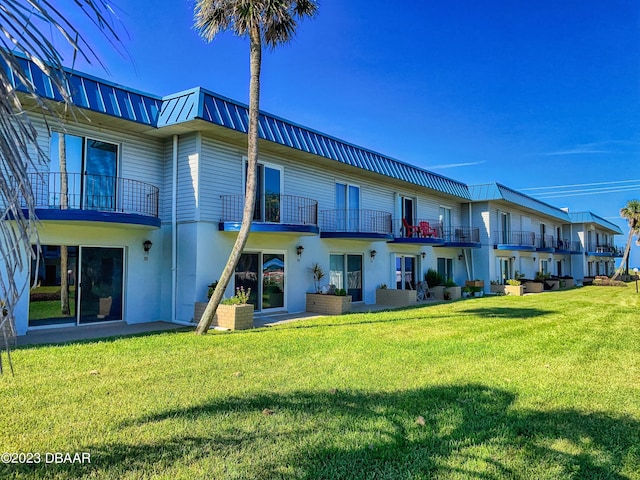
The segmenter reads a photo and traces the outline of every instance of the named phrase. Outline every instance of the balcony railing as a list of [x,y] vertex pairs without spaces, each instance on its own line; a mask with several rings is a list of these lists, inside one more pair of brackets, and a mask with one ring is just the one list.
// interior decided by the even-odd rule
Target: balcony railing
[[[317,226],[317,200],[296,196],[277,194],[265,194],[257,197],[256,200],[253,221],[257,222],[302,225],[312,225]],[[242,220],[245,196],[241,194],[234,194],[230,195],[221,195],[222,205],[222,222],[241,222]]]
[[561,250],[559,251],[577,252],[581,252],[581,243],[578,241],[570,241],[566,239],[556,241],[556,251]]
[[443,227],[443,237],[446,243],[479,243],[480,239],[479,228],[474,227],[454,226]]
[[391,235],[392,229],[391,213],[381,211],[357,209],[338,209],[336,210],[325,210],[321,211],[321,222],[320,227],[323,232],[375,233],[373,234]]
[[36,208],[45,208],[65,210],[86,210],[135,214],[154,217],[158,218],[159,192],[158,187],[136,180],[118,177],[75,173],[68,173],[64,175],[58,172],[40,173],[29,174]]
[[587,252],[592,252],[604,254],[611,254],[611,256],[621,256],[623,253],[621,249],[613,245],[607,244],[602,244],[590,243],[587,248]]
[[535,247],[535,233],[528,231],[513,231],[509,232],[501,231],[493,231],[493,239],[494,245],[502,245],[500,244],[509,245]]
[[547,249],[556,248],[557,246],[553,235],[538,235],[535,240],[535,244],[536,248],[541,249]]

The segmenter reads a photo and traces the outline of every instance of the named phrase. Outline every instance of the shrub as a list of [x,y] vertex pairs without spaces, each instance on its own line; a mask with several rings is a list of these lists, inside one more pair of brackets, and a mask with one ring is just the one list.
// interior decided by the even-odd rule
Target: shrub
[[593,281],[592,285],[595,286],[604,286],[621,287],[625,287],[629,286],[624,282],[620,281],[614,281],[610,279],[607,277],[596,277]]
[[346,296],[347,294],[346,290],[344,289],[336,289],[335,291],[335,295],[338,296]]
[[425,280],[427,283],[429,288],[430,288],[441,285],[444,281],[443,277],[436,270],[432,269],[428,269],[428,270],[425,274]]
[[512,279],[508,279],[507,282],[508,285],[511,286],[519,286],[521,285],[521,281],[520,280]]
[[213,294],[213,293],[219,282],[217,281],[213,281],[208,287],[208,291],[207,298],[210,299]]
[[447,280],[444,284],[444,286],[448,288],[451,287],[456,287],[457,285],[454,281],[450,280]]
[[245,291],[244,287],[238,287],[236,290],[236,295],[232,297],[222,300],[220,304],[229,305],[239,305],[248,303],[251,291],[251,288],[249,288]]

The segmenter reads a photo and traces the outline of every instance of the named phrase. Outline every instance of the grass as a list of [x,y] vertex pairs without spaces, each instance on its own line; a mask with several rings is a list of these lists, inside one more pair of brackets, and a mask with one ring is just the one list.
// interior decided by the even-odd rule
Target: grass
[[0,465],[0,478],[247,479],[389,479],[559,479],[640,479],[640,325],[638,317],[639,300],[633,288],[589,287],[522,297],[487,297],[421,308],[316,319],[266,329],[196,336],[188,331],[56,346],[24,348],[13,352],[17,375],[0,377],[0,452],[91,452],[91,464],[33,465]]

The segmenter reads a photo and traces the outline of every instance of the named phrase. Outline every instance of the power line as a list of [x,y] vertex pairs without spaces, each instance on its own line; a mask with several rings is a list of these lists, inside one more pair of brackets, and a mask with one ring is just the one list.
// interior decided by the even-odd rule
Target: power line
[[517,189],[519,190],[543,190],[564,188],[573,187],[584,187],[600,185],[609,185],[614,184],[627,183],[640,182],[640,178],[635,180],[627,180],[604,182],[599,182],[580,184],[571,184],[550,186],[536,187],[522,188]]
[[614,188],[592,189],[585,189],[569,191],[566,191],[562,193],[551,192],[547,192],[536,196],[537,198],[544,199],[565,197],[578,196],[597,194],[602,194],[622,192],[625,191],[640,190],[640,183],[639,185],[627,186],[623,186]]

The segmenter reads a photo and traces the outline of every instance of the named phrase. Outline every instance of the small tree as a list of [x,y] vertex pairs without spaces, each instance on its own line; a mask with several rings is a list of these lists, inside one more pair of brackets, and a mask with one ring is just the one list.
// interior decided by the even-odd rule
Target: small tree
[[249,37],[250,58],[249,112],[248,139],[248,161],[243,214],[241,226],[234,245],[215,289],[196,329],[196,333],[204,335],[209,329],[219,304],[230,281],[247,241],[254,213],[256,186],[258,150],[258,127],[261,59],[263,42],[272,48],[290,41],[295,31],[298,19],[315,15],[318,6],[314,0],[198,0],[195,7],[195,27],[203,38],[210,42],[221,32],[229,30],[237,35]]
[[620,215],[627,220],[629,228],[629,234],[623,255],[620,266],[616,271],[611,280],[616,280],[625,270],[625,264],[628,269],[628,261],[630,250],[634,235],[638,237],[638,242],[640,242],[640,201],[636,199],[627,202],[626,206],[620,210]]

